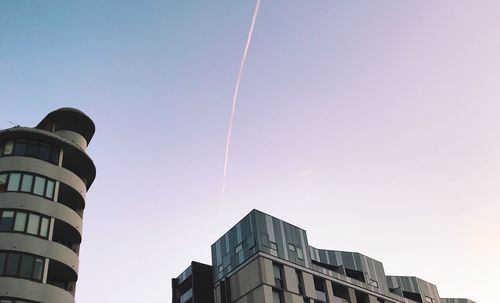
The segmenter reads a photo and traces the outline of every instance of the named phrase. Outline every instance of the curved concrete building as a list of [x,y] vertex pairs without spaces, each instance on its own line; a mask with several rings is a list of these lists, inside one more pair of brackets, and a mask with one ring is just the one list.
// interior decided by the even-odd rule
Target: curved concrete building
[[94,164],[86,153],[86,149],[94,134],[95,126],[91,119],[82,112],[71,108],[62,108],[50,113],[34,128],[16,127],[0,131],[0,303],[73,303],[78,275],[79,251],[82,238],[82,222],[85,205],[85,195],[94,180],[96,172]]

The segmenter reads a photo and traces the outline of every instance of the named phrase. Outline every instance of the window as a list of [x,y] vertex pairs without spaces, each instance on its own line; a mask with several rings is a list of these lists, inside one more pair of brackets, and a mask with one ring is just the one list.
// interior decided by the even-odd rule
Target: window
[[29,217],[27,231],[27,233],[34,235],[37,235],[39,230],[40,218],[40,216],[34,214],[30,214]]
[[19,190],[19,186],[21,175],[20,173],[11,173],[9,176],[8,186],[7,187],[7,191],[17,191]]
[[12,227],[14,220],[14,212],[12,211],[3,211],[1,216],[0,217],[0,231],[9,231],[13,228]]
[[281,264],[273,263],[273,270],[275,285],[277,288],[284,289],[285,287],[283,276],[283,267]]
[[34,176],[25,174],[22,179],[21,190],[21,191],[26,192],[30,192],[32,191],[33,181],[33,177]]
[[39,283],[42,279],[42,275],[44,266],[44,258],[29,254],[16,252],[12,252],[0,251],[0,276],[7,276],[16,277],[39,281]]
[[304,295],[304,290],[303,273],[301,271],[297,270],[295,270],[297,281],[297,285],[299,294]]
[[273,303],[283,303],[284,301],[284,299],[283,292],[275,289],[272,290],[273,298]]
[[0,174],[0,192],[11,191],[19,191],[28,193],[32,193],[36,195],[41,196],[53,200],[54,198],[55,185],[56,185],[55,181],[49,179],[45,177],[26,173],[9,172],[11,173],[6,173]]
[[3,155],[11,155],[13,150],[14,143],[15,142],[11,140],[6,142],[4,147],[3,150]]
[[314,279],[314,284],[318,301],[321,302],[327,302],[326,296],[325,285],[325,280],[321,278],[315,276]]
[[299,259],[304,260],[304,256],[302,248],[296,247],[296,252],[298,260]]
[[5,142],[0,142],[0,156],[23,156],[36,158],[57,165],[59,164],[59,148],[40,142],[32,140],[18,139],[14,140],[10,140]]
[[240,244],[236,246],[235,251],[236,255],[237,254],[241,251],[242,251],[242,243],[240,243]]
[[379,287],[378,284],[379,283],[375,280],[370,280],[370,285],[377,288]]
[[36,214],[23,211],[11,210],[0,211],[0,232],[16,232],[25,233],[41,237],[46,239],[48,237],[50,222],[50,218]]
[[425,301],[428,303],[433,303],[433,299],[427,296],[425,296]]
[[271,254],[276,256],[278,255],[278,251],[277,244],[274,242],[270,241],[270,252]]
[[5,174],[0,174],[0,192],[5,192],[7,189],[7,176],[9,175]]
[[295,246],[294,245],[289,243],[288,245],[288,249],[291,251],[295,251]]

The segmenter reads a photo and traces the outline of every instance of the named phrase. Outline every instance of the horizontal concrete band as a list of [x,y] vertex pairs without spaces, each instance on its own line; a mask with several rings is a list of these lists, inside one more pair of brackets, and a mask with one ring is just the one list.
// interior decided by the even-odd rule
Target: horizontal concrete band
[[81,195],[82,200],[84,201],[86,193],[86,187],[83,181],[74,173],[66,169],[35,158],[12,156],[10,157],[4,157],[0,158],[0,171],[18,171],[38,174],[61,182],[72,188]]
[[17,233],[0,233],[0,250],[15,251],[29,253],[54,260],[64,264],[72,271],[76,281],[79,263],[78,255],[72,250],[61,244],[29,235]]
[[11,297],[39,302],[62,303],[74,303],[75,301],[70,293],[62,289],[52,285],[35,282],[28,280],[6,277],[0,277],[0,296]]
[[82,235],[82,227],[83,223],[82,219],[75,211],[63,204],[48,200],[38,196],[30,194],[18,192],[5,192],[0,194],[0,209],[9,209],[24,210],[33,212],[48,216],[64,222],[66,223],[75,229],[81,237]]

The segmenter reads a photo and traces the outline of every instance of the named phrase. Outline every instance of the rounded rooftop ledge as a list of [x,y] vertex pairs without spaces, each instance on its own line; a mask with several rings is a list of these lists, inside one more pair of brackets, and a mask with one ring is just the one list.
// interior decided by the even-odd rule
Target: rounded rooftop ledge
[[95,124],[86,114],[79,110],[74,108],[64,107],[51,112],[36,126],[36,128],[46,130],[50,129],[51,127],[55,125],[55,129],[52,130],[53,132],[63,130],[72,131],[77,133],[83,136],[87,142],[89,144],[95,132]]

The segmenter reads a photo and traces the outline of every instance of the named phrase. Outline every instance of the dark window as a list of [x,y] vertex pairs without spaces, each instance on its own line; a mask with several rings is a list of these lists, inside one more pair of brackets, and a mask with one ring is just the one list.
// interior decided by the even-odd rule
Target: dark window
[[0,192],[5,192],[7,189],[7,176],[9,175],[5,174],[0,174]]
[[297,281],[297,285],[299,294],[304,295],[304,290],[303,273],[301,271],[297,270],[294,272],[296,273]]
[[33,157],[37,157],[39,154],[39,143],[35,141],[28,141],[26,149],[26,156]]
[[12,211],[4,211],[1,213],[0,220],[0,231],[8,231],[12,230],[13,225],[14,221],[14,212]]
[[49,162],[50,158],[51,149],[49,145],[43,143],[40,145],[39,158],[42,160]]
[[281,289],[284,289],[285,287],[283,277],[283,267],[281,264],[273,263],[273,270],[274,276],[275,286]]
[[42,277],[43,270],[44,264],[44,260],[41,258],[35,258],[34,263],[33,277],[36,281],[37,280],[41,281]]
[[6,257],[6,253],[2,252],[0,252],[0,275],[3,275],[5,266]]
[[19,276],[23,278],[30,278],[32,277],[32,273],[34,262],[34,257],[33,257],[29,255],[23,255],[21,259],[21,263],[20,267]]
[[55,149],[52,149],[50,157],[50,162],[57,165],[59,162],[59,151]]
[[24,278],[38,281],[42,281],[42,275],[44,267],[44,259],[40,257],[33,256],[33,255],[15,252],[0,252],[0,276],[10,276]]
[[273,292],[273,303],[283,303],[284,301],[284,299],[283,292],[279,290],[273,289],[272,294]]
[[18,272],[19,265],[20,259],[20,254],[13,253],[9,253],[7,256],[7,262],[5,271],[5,275],[8,276],[17,276]]
[[17,156],[21,156],[25,155],[26,151],[26,140],[16,140],[14,148],[13,155]]
[[314,284],[318,301],[323,302],[327,302],[325,287],[325,280],[321,278],[315,276],[314,279]]

